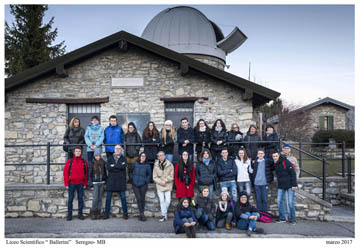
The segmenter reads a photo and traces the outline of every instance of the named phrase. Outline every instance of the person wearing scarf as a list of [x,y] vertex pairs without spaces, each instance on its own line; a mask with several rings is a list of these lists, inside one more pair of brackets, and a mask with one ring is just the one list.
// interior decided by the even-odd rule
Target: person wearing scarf
[[176,164],[175,172],[176,198],[181,198],[186,197],[190,198],[194,197],[195,172],[195,169],[193,164],[189,158],[189,154],[187,151],[183,151],[180,161]]
[[212,199],[213,195],[213,191],[216,190],[216,168],[215,163],[212,159],[211,153],[210,153],[209,149],[205,148],[201,153],[199,158],[199,162],[197,164],[195,172],[197,181],[198,183],[200,192],[202,191],[203,187],[207,186],[208,187],[210,192],[209,194],[209,198]]
[[225,227],[227,230],[231,230],[231,224],[234,215],[233,202],[230,197],[226,188],[223,188],[221,194],[220,193],[220,198],[216,212],[216,219],[215,223],[217,228],[221,228]]

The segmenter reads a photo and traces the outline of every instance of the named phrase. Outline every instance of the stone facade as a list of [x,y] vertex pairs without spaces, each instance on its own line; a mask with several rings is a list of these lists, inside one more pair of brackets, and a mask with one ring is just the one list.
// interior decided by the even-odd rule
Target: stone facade
[[218,69],[223,70],[224,70],[225,66],[225,62],[222,60],[218,58],[210,56],[195,54],[185,54],[185,55],[194,59],[202,62],[212,66]]
[[[194,121],[203,118],[212,125],[215,120],[219,118],[223,119],[228,127],[234,122],[239,123],[241,131],[246,132],[249,125],[253,123],[253,109],[251,100],[245,102],[241,99],[242,94],[241,90],[235,87],[198,72],[191,71],[185,76],[180,75],[179,65],[173,62],[152,54],[132,45],[127,52],[120,52],[116,50],[107,50],[71,67],[66,69],[68,76],[64,78],[54,75],[41,78],[12,91],[6,93],[5,114],[5,144],[45,144],[49,142],[53,144],[62,144],[68,116],[67,104],[29,103],[24,102],[26,98],[96,98],[109,97],[109,102],[101,104],[100,108],[102,124],[105,128],[109,115],[121,112],[149,112],[151,120],[155,122],[158,128],[161,128],[165,120],[164,103],[160,98],[175,97],[207,97],[209,100],[196,101],[194,105]],[[5,172],[5,183],[45,183],[45,166],[41,165],[34,166],[7,166]],[[46,147],[30,147],[12,148],[8,147],[5,151],[6,163],[46,163]],[[111,78],[143,78],[145,87],[137,88],[111,88]],[[65,157],[61,146],[51,148],[51,163],[65,163]],[[62,178],[61,166],[51,166],[51,182],[61,182]]]

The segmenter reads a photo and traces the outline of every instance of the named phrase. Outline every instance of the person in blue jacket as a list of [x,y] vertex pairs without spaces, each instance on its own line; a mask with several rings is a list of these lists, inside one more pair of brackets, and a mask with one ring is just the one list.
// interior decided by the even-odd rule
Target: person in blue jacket
[[[109,117],[109,123],[110,123],[108,127],[106,127],[105,132],[104,144],[120,144],[120,146],[123,142],[124,137],[124,133],[122,129],[118,124],[117,118],[114,114]],[[114,151],[114,146],[106,146],[105,149],[107,157],[107,159],[113,155]]]
[[87,160],[89,164],[88,165],[88,182],[87,187],[88,187],[92,189],[93,187],[92,181],[93,167],[93,159],[95,150],[98,149],[101,151],[101,144],[103,143],[104,137],[104,129],[99,123],[99,118],[98,116],[94,116],[91,118],[91,122],[87,127],[85,134],[85,142],[87,145],[87,153],[88,158]]
[[190,238],[196,238],[196,230],[195,226],[197,222],[197,220],[194,213],[192,209],[188,198],[181,198],[179,204],[176,209],[174,215],[174,223],[173,221],[174,230],[176,234],[183,233],[185,232],[187,237]]
[[225,188],[230,189],[231,195],[235,202],[236,202],[237,196],[237,185],[236,181],[238,172],[236,164],[233,159],[229,157],[228,151],[226,147],[221,150],[221,158],[217,160],[216,164],[217,170],[217,174],[219,179],[221,191]]

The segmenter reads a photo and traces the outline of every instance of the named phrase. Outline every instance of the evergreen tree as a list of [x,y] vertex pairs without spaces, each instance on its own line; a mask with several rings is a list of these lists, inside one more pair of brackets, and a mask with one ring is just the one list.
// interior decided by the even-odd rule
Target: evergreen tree
[[5,22],[5,72],[8,76],[12,76],[27,69],[50,60],[65,53],[64,41],[56,45],[52,45],[57,35],[57,27],[52,32],[52,26],[54,21],[54,17],[46,24],[42,24],[45,11],[49,10],[47,5],[10,5],[11,13],[15,18],[15,23],[12,23],[12,28]]

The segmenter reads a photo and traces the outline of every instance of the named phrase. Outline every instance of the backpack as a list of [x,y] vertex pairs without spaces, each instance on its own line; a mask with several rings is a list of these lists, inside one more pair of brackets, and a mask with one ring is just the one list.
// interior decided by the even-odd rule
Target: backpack
[[[68,170],[68,174],[69,176],[68,177],[70,181],[71,172],[71,168],[73,163],[73,159],[70,159],[69,169]],[[86,167],[85,160],[81,158],[81,159],[83,163],[84,175],[86,175]]]
[[257,220],[260,222],[268,223],[272,223],[274,218],[274,216],[270,213],[265,211],[261,211],[259,212],[260,214],[260,218]]

